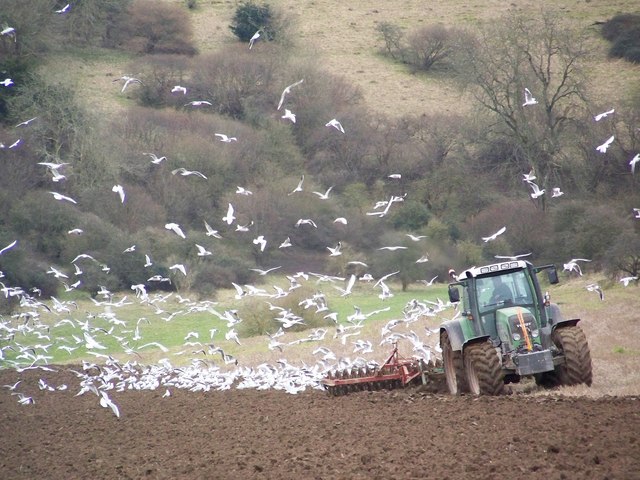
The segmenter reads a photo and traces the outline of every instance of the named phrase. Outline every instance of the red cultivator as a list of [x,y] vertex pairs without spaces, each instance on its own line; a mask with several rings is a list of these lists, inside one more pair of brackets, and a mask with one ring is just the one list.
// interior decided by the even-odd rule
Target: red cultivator
[[397,344],[394,344],[394,348],[391,354],[381,366],[372,368],[373,367],[356,368],[344,371],[331,372],[322,382],[329,394],[336,395],[345,395],[351,392],[369,390],[392,389],[404,387],[420,378],[421,384],[426,384],[428,376],[437,373],[439,369],[429,366],[422,360],[404,358],[399,355]]

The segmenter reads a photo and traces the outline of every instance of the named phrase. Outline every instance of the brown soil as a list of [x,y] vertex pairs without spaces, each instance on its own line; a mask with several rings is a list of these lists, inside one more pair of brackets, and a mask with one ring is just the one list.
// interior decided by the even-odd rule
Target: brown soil
[[[101,408],[94,393],[75,396],[80,389],[76,376],[64,367],[57,372],[0,370],[0,385],[10,385],[22,380],[15,390],[33,397],[35,404],[21,406],[8,388],[0,387],[0,477],[10,479],[136,478],[185,479],[246,479],[250,478],[297,479],[376,479],[436,478],[441,479],[527,478],[538,479],[640,479],[640,397],[605,397],[597,398],[519,394],[502,397],[454,397],[424,392],[414,389],[357,393],[333,398],[316,389],[293,395],[278,391],[230,390],[223,392],[196,393],[175,389],[163,399],[164,388],[145,392],[108,392],[122,413],[119,419],[107,408]],[[67,385],[67,391],[41,391],[37,383],[42,377],[50,386]]]

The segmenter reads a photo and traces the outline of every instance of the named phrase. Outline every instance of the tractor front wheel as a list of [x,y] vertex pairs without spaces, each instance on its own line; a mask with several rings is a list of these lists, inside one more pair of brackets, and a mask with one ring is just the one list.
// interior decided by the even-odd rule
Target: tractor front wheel
[[453,351],[447,331],[442,331],[440,339],[440,343],[442,351],[442,355],[447,386],[450,394],[455,395],[468,392],[468,388],[464,373],[464,368],[461,351]]
[[499,395],[503,393],[505,389],[504,378],[499,357],[494,346],[488,341],[468,345],[464,351],[464,368],[469,389],[473,395]]
[[592,365],[589,346],[585,335],[582,329],[576,325],[556,328],[552,334],[552,341],[564,356],[564,364],[558,365],[553,372],[557,380],[557,384],[568,386],[581,384],[585,384],[590,387],[592,383]]

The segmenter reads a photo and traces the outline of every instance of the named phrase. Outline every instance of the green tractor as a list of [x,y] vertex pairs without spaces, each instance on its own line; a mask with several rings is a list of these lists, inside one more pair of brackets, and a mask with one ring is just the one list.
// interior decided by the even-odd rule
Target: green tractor
[[546,270],[550,284],[558,284],[558,274],[554,265],[534,266],[526,261],[515,259],[499,263],[467,269],[458,276],[452,270],[450,274],[454,281],[449,284],[449,301],[459,303],[459,312],[455,319],[444,322],[440,328],[440,342],[447,385],[450,394],[497,395],[505,393],[506,384],[519,382],[522,377],[534,377],[537,384],[546,387],[583,384],[590,386],[592,382],[592,363],[586,336],[578,325],[579,319],[564,319],[557,305],[550,303],[549,295],[542,293],[536,274]]

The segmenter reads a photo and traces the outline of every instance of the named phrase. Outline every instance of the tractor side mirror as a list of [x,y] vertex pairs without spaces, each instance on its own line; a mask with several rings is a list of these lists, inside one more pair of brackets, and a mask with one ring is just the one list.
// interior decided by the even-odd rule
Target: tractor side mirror
[[555,266],[553,266],[547,271],[548,279],[549,283],[553,285],[554,284],[558,284],[559,282],[557,270]]
[[456,303],[460,301],[460,294],[458,288],[454,286],[449,286],[448,289],[449,301],[452,303]]

